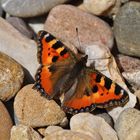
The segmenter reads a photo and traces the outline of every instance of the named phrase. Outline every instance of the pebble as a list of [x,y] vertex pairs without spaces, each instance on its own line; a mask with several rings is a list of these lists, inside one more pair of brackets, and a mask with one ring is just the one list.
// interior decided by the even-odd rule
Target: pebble
[[[37,46],[35,42],[35,41],[29,39],[24,36],[5,20],[1,18],[0,19],[0,51],[15,59],[16,61],[24,67],[26,80],[33,81],[33,78],[39,65],[37,59]],[[19,53],[14,53],[17,52]]]
[[129,2],[123,5],[116,16],[114,23],[114,34],[116,39],[118,50],[122,53],[133,56],[140,57],[140,48],[139,50],[140,42],[139,38],[140,32],[140,9],[140,3],[138,2]]
[[104,15],[104,11],[105,12],[110,9],[113,5],[115,5],[116,0],[84,0],[84,5],[88,11],[96,15]]
[[49,126],[45,129],[44,134],[44,136],[46,136],[50,134],[52,134],[59,131],[63,130],[61,127],[57,126]]
[[140,69],[140,59],[129,56],[124,55],[120,54],[115,57],[119,68],[121,71],[128,72],[134,72],[132,71],[136,70]]
[[131,133],[128,133],[127,138],[126,136],[125,140],[140,140],[140,121],[138,121],[135,126],[131,131]]
[[14,17],[8,17],[6,20],[15,28],[21,33],[27,37],[28,38],[32,39],[34,35],[32,29],[30,28],[29,27],[24,21],[22,18]]
[[19,124],[23,124],[28,125],[34,127],[42,127],[50,125],[55,125],[61,123],[65,116],[65,114],[58,104],[53,100],[48,100],[44,97],[40,95],[40,93],[33,89],[33,84],[31,84],[24,87],[20,90],[15,98],[14,105],[15,116],[18,117],[15,119],[17,119],[16,123]]
[[1,52],[0,53],[0,98],[2,101],[6,101],[11,99],[20,89],[23,83],[24,77],[24,73],[22,68],[20,64],[19,64],[14,60],[10,57]]
[[41,136],[34,130],[29,126],[21,125],[16,125],[18,126],[13,126],[11,130],[11,136],[10,140],[42,140]]
[[116,58],[117,63],[119,68],[122,72],[123,77],[128,81],[131,86],[133,86],[133,88],[138,89],[139,89],[140,83],[140,77],[139,79],[140,75],[140,71],[139,73],[140,67],[140,60],[137,58],[132,57],[124,55],[117,55]]
[[61,131],[57,131],[46,136],[44,136],[46,137],[42,139],[45,140],[59,140],[57,139],[62,140],[102,140],[100,139],[93,138],[87,135],[81,133],[75,132],[68,130],[59,130]]
[[76,132],[80,132],[84,134],[90,135],[93,139],[95,136],[98,137],[98,139],[109,140],[118,140],[117,135],[117,134],[111,127],[108,123],[106,123],[104,119],[98,116],[93,115],[89,113],[80,113],[75,115],[71,118],[70,122],[70,126],[71,130]]
[[10,131],[12,127],[13,124],[9,114],[3,103],[0,101],[0,140],[9,140],[10,138]]
[[135,69],[135,70],[127,72],[123,72],[122,74],[123,76],[129,83],[131,85],[136,89],[140,89],[140,69]]
[[[46,21],[44,25],[44,29],[52,34],[63,42],[68,46],[69,46],[68,42],[84,52],[84,50],[86,47],[87,46],[92,45],[95,43],[103,44],[111,49],[113,44],[113,36],[112,31],[108,24],[104,22],[104,21],[97,17],[81,10],[80,9],[70,5],[60,5],[58,6],[57,6],[51,10]],[[76,32],[76,28],[78,29],[78,33]],[[78,40],[79,37],[79,42]]]
[[115,124],[115,129],[117,132],[118,136],[120,140],[131,140],[131,139],[135,140],[139,140],[140,138],[140,132],[139,134],[140,130],[139,132],[140,128],[140,111],[136,109],[132,108],[130,108],[125,110],[120,114],[120,115]]
[[48,12],[49,10],[59,4],[61,4],[68,1],[68,0],[41,0],[42,1],[34,0],[35,1],[29,0],[24,0],[24,4],[23,1],[19,0],[1,0],[1,4],[3,9],[8,13],[11,15],[21,17],[32,17],[36,16],[41,15]]

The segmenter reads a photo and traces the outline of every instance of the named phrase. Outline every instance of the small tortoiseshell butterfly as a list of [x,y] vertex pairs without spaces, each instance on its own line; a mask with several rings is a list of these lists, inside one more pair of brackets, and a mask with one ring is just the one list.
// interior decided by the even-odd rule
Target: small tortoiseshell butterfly
[[39,90],[42,95],[46,95],[47,99],[52,99],[57,96],[57,97],[64,93],[64,99],[62,104],[62,108],[63,108],[65,112],[73,114],[81,112],[90,112],[97,107],[101,108],[105,108],[124,105],[129,99],[127,92],[117,84],[96,70],[90,67],[87,67],[86,64],[88,57],[86,54],[84,57],[79,57],[75,54],[60,41],[53,36],[49,33],[45,31],[40,31],[38,34],[38,59],[41,67],[37,71],[36,78],[36,82],[34,86],[37,90]]

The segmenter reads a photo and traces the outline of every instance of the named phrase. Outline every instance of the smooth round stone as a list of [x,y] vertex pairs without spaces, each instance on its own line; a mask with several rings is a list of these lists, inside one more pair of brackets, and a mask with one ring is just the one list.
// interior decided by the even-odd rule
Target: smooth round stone
[[10,24],[5,20],[2,18],[0,18],[0,51],[6,54],[11,57],[19,63],[24,67],[25,79],[26,79],[25,82],[29,81],[33,82],[33,78],[39,65],[37,59],[37,46],[35,41],[27,38],[27,37],[24,36]]
[[41,15],[48,12],[50,9],[59,4],[61,4],[68,1],[69,0],[40,0],[42,1],[34,0],[35,1],[29,0],[24,0],[24,2],[20,0],[1,0],[1,4],[3,9],[8,13],[11,15],[21,17],[31,17]]
[[8,17],[6,20],[14,27],[21,33],[27,37],[32,39],[34,35],[32,30],[31,27],[30,29],[28,25],[27,27],[27,25],[22,18],[14,17]]
[[138,2],[130,2],[128,3],[127,3],[121,8],[116,16],[114,23],[114,32],[117,44],[118,50],[122,53],[129,55],[140,57],[140,48],[139,50],[140,42],[140,37],[139,39],[140,31],[140,3]]
[[116,133],[108,123],[106,123],[104,119],[100,117],[93,115],[89,113],[80,113],[75,115],[71,118],[70,123],[70,127],[72,131],[79,132],[85,134],[87,134],[94,138],[95,135],[99,137],[101,138],[99,139],[110,140],[118,140],[117,135]]
[[43,140],[59,140],[57,139],[62,140],[102,140],[100,139],[93,138],[87,135],[81,133],[75,132],[68,130],[59,130],[61,131],[57,131],[46,136],[45,137]]
[[13,123],[12,125],[12,121],[7,110],[2,102],[0,100],[0,140],[9,140],[10,138],[10,133]]
[[28,126],[22,125],[16,125],[18,126],[13,126],[11,130],[11,135],[10,140],[42,140],[41,136],[34,130],[32,130],[34,129]]
[[48,100],[42,96],[40,94],[38,91],[33,89],[33,84],[31,84],[24,87],[20,90],[15,98],[14,105],[15,114],[17,121],[16,123],[19,124],[23,124],[28,125],[34,127],[39,127],[51,125],[55,125],[61,123],[65,116],[65,114],[58,104],[53,100]]
[[[69,46],[68,41],[71,45],[72,44],[80,50],[85,51],[83,50],[87,47],[85,46],[90,46],[96,43],[105,45],[111,49],[113,44],[113,36],[112,31],[108,24],[104,22],[104,21],[97,17],[81,10],[73,6],[69,5],[61,5],[57,6],[51,10],[47,19],[44,26],[44,29],[52,34],[63,42],[68,46]],[[77,27],[78,31],[77,33],[76,29]],[[79,37],[79,41],[78,39]]]
[[22,85],[23,84],[24,74],[23,70],[20,64],[19,64],[14,60],[8,56],[1,52],[0,53],[0,98],[2,101],[6,101],[10,99],[18,92]]
[[[131,108],[124,110],[120,115],[115,124],[115,128],[117,132],[118,136],[120,140],[130,140],[129,136],[132,136],[130,137],[134,140],[138,140],[140,139],[140,135],[138,130],[140,130],[140,126],[139,128],[140,124],[139,125],[140,121],[140,111],[136,109],[132,108]],[[137,131],[134,131],[135,130]]]
[[105,11],[109,10],[109,8],[113,6],[115,4],[116,0],[84,0],[84,5],[88,11],[96,15],[100,15],[104,14]]

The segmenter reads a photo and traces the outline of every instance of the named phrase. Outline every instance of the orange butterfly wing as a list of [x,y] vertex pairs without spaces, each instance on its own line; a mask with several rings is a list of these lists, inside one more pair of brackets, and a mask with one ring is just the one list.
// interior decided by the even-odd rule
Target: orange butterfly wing
[[[45,31],[40,31],[38,34],[38,42],[37,40],[38,48],[38,60],[41,65],[39,69],[37,71],[35,78],[36,82],[34,86],[34,88],[35,88],[41,92],[41,93],[49,98],[53,98],[56,93],[56,88],[59,86],[57,82],[59,81],[60,84],[60,78],[61,78],[68,73],[70,68],[74,63],[76,58],[72,51],[65,46],[62,42],[58,40],[53,36],[47,32]],[[55,89],[55,93],[54,91]]]
[[117,106],[124,105],[129,99],[127,92],[117,84],[112,82],[113,81],[100,73],[93,70],[86,70],[85,74],[84,72],[85,77],[79,77],[78,82],[76,86],[76,90],[72,93],[70,94],[73,96],[68,97],[67,93],[62,106],[65,111],[70,113],[73,114],[80,112],[90,112],[96,108],[97,107],[101,108],[105,108]]

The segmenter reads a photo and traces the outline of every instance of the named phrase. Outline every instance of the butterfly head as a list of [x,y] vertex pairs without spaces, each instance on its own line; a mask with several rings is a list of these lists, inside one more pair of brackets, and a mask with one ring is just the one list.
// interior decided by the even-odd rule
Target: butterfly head
[[86,65],[88,57],[88,55],[84,55],[86,56],[84,56],[79,60],[85,65]]

